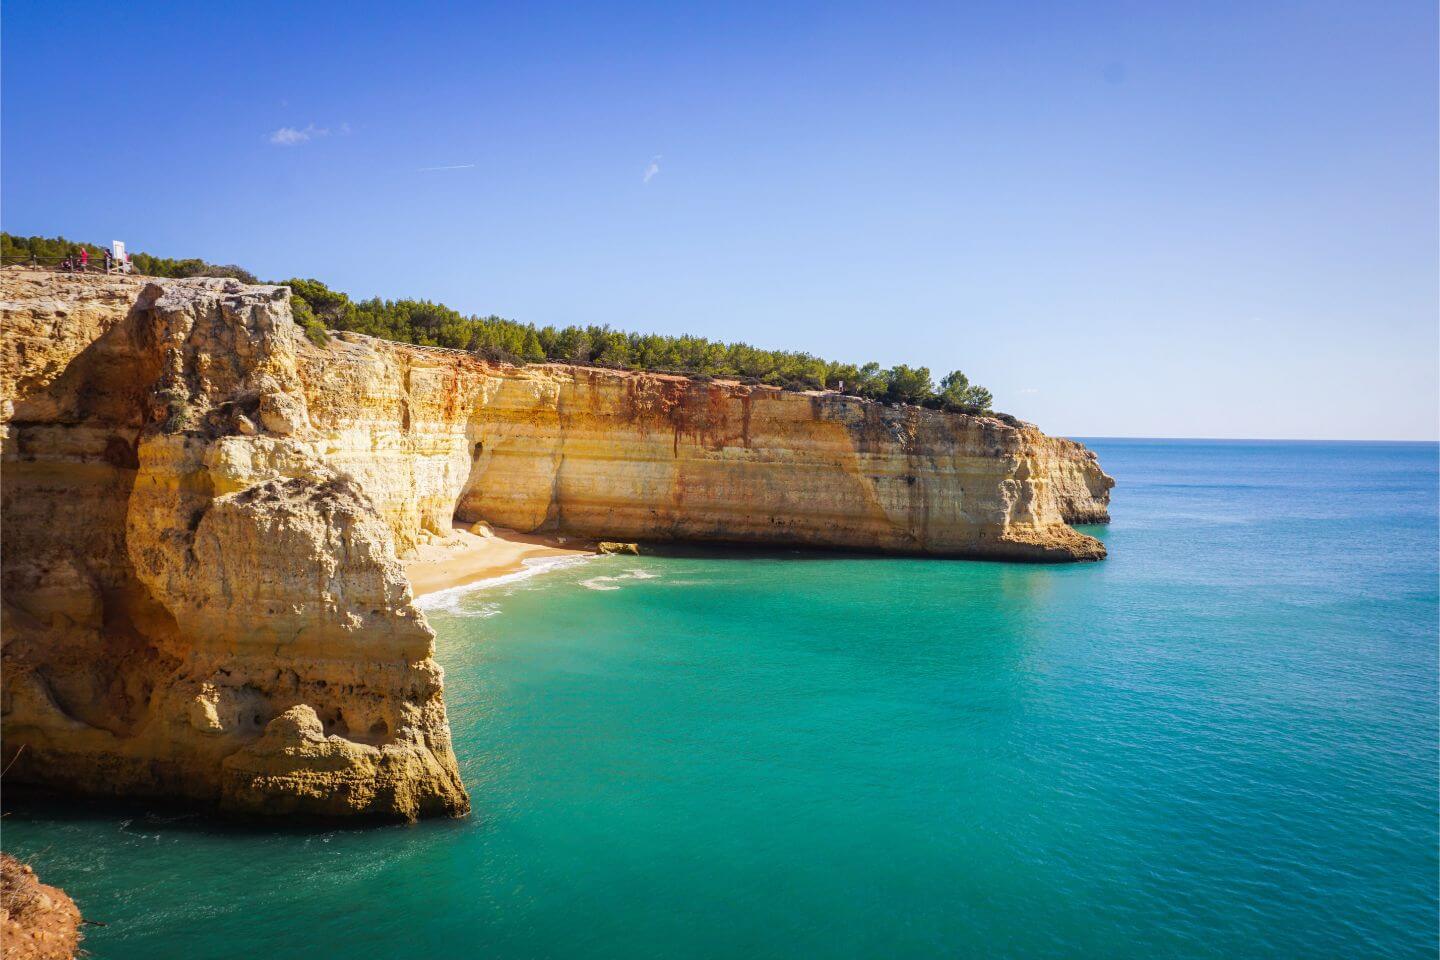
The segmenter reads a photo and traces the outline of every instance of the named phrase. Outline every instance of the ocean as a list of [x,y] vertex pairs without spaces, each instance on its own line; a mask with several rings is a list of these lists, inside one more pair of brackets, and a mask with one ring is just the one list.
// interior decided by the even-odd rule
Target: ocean
[[1090,440],[1117,485],[1109,527],[1084,528],[1107,541],[1110,560],[1062,567],[749,550],[600,558],[430,601],[458,757],[476,809],[470,819],[378,828],[313,830],[228,824],[170,810],[14,807],[0,824],[4,845],[72,894],[90,919],[85,946],[98,958],[445,958],[1436,957],[1438,770],[1437,464],[1436,444]]

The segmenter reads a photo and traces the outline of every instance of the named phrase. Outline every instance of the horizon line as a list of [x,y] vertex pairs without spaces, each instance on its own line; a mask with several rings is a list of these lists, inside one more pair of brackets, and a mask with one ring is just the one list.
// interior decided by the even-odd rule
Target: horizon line
[[1375,444],[1386,443],[1393,444],[1398,443],[1440,446],[1440,438],[1430,439],[1402,438],[1343,438],[1321,437],[1240,437],[1200,436],[1174,436],[1111,434],[1086,434],[1056,433],[1051,435],[1060,436],[1074,440],[1144,440],[1167,441],[1222,442],[1273,443],[1365,443]]

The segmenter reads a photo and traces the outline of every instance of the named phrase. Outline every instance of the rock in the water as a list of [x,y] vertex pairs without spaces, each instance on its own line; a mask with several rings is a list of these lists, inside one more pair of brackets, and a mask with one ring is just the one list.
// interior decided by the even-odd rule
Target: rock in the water
[[618,554],[639,555],[640,551],[637,542],[600,541],[597,545],[598,552],[602,554]]

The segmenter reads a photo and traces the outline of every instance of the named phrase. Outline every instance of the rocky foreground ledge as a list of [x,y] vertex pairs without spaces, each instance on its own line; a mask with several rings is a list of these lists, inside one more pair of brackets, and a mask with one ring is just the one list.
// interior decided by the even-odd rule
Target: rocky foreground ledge
[[79,954],[81,915],[72,899],[60,889],[41,883],[30,866],[7,853],[0,853],[0,953],[8,960],[71,960]]
[[433,638],[397,559],[448,533],[456,519],[595,539],[736,542],[1035,561],[1099,560],[1105,548],[1068,524],[1105,521],[1111,482],[1085,447],[1007,418],[962,415],[728,382],[555,365],[518,367],[341,332],[317,347],[292,322],[288,289],[216,279],[150,281],[132,277],[72,277],[10,268],[0,273],[0,371],[3,375],[3,737],[7,779],[87,794],[186,798],[237,813],[406,818],[468,811],[452,750]]

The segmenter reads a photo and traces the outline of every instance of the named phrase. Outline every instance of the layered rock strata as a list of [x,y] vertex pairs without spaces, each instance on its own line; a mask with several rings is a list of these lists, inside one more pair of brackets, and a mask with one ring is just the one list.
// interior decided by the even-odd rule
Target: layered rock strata
[[407,817],[465,811],[468,801],[455,769],[432,635],[396,559],[462,521],[616,541],[677,540],[818,546],[895,553],[1050,561],[1101,559],[1104,547],[1068,524],[1106,521],[1110,481],[1086,448],[1008,418],[969,416],[728,382],[555,365],[519,367],[342,332],[321,347],[306,340],[291,319],[287,289],[219,280],[154,281],[4,271],[0,370],[4,375],[4,755],[25,746],[10,776],[92,793],[180,795],[241,812]]
[[500,366],[454,351],[418,348],[348,333],[299,358],[312,421],[327,435],[325,460],[359,480],[391,523],[402,551],[426,535],[442,535],[454,519],[596,539],[751,543],[812,546],[895,553],[1042,561],[1094,560],[1105,556],[1103,544],[1068,524],[1106,522],[1111,481],[1085,447],[1008,418],[963,415],[873,402],[829,392],[793,393],[771,387],[562,365]]

